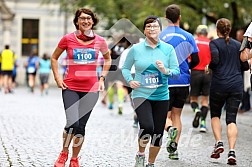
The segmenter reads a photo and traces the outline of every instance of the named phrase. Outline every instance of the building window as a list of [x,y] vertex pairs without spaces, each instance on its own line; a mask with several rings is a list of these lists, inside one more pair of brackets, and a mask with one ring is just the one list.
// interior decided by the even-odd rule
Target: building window
[[39,20],[37,19],[23,19],[22,22],[22,56],[29,56],[32,52],[36,51],[38,54],[39,44]]

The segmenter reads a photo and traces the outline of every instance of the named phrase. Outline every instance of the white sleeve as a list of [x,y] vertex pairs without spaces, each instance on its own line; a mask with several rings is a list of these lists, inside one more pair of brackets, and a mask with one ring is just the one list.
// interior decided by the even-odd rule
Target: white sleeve
[[126,59],[127,55],[129,51],[129,48],[128,48],[124,50],[121,55],[120,58],[118,67],[120,68],[118,69],[122,69],[122,67]]

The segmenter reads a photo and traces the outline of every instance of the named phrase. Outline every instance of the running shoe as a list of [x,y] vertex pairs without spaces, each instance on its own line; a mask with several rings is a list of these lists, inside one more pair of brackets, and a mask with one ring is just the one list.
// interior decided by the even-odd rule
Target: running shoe
[[216,159],[220,158],[220,153],[223,153],[224,151],[224,149],[223,142],[220,142],[219,140],[219,142],[215,144],[214,149],[211,155],[211,158],[215,158]]
[[205,133],[207,129],[206,128],[206,121],[204,120],[202,120],[200,126],[200,132],[201,132]]
[[135,161],[136,159],[135,166],[133,167],[144,167],[145,156],[137,155],[136,154]]
[[54,167],[65,167],[65,164],[68,158],[68,152],[61,152],[59,156],[54,165]]
[[177,149],[175,152],[169,154],[169,158],[172,160],[179,160],[178,153]]
[[113,109],[113,105],[114,104],[110,103],[108,108],[111,110]]
[[177,144],[175,140],[177,136],[178,130],[178,129],[174,127],[170,127],[168,131],[167,143],[166,148],[168,152],[168,153],[172,153],[176,151],[177,149]]
[[69,167],[80,167],[79,162],[79,158],[71,158],[70,162]]
[[133,126],[133,128],[138,128],[138,122],[136,121],[134,121]]
[[197,109],[195,109],[195,116],[192,124],[194,128],[198,128],[199,124],[199,120],[201,116],[201,110]]
[[121,115],[122,115],[122,111],[124,109],[122,107],[118,107],[118,114]]
[[232,165],[236,165],[236,158],[235,151],[229,151],[228,156],[227,164]]

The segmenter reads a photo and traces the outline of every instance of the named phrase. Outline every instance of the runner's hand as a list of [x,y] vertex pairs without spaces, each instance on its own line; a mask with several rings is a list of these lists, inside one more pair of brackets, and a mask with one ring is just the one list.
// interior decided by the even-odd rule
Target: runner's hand
[[164,74],[168,73],[167,72],[162,61],[158,60],[157,59],[156,64],[157,66],[160,71]]
[[133,89],[138,88],[140,86],[140,82],[132,80],[132,81],[129,82],[130,87]]
[[104,91],[105,89],[104,81],[100,80],[99,83],[99,91]]
[[64,90],[68,88],[68,86],[62,81],[64,80],[59,79],[57,81],[56,79],[57,86],[62,89]]

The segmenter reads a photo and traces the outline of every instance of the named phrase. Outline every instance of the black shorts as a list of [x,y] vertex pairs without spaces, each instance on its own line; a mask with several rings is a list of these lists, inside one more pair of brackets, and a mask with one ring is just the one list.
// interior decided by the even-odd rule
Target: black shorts
[[210,110],[211,118],[215,117],[219,117],[220,118],[222,113],[222,109],[224,106],[225,104],[226,114],[226,124],[232,123],[236,123],[236,118],[239,106],[242,99],[242,92],[226,93],[228,92],[217,92],[213,90],[211,90],[210,95]]
[[185,86],[187,87],[169,87],[169,91],[170,101],[169,99],[170,103],[168,112],[169,111],[171,111],[172,107],[179,108],[183,108],[184,105],[189,94],[189,86]]
[[5,70],[7,71],[3,70],[2,73],[3,77],[4,75],[11,76],[12,76],[12,70]]
[[30,75],[36,76],[36,72],[32,72],[34,73],[27,73],[28,77]]
[[121,70],[117,69],[119,70],[113,71],[109,71],[109,72],[105,80],[105,88],[107,89],[109,85],[107,84],[110,83],[113,85],[114,85],[116,81],[122,81],[123,83],[125,82],[123,77],[122,74]]
[[210,92],[211,75],[212,74],[206,74],[205,71],[193,70],[191,72],[191,79],[190,85],[191,87],[190,92],[190,96],[201,96],[201,95],[205,96],[209,96]]

